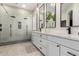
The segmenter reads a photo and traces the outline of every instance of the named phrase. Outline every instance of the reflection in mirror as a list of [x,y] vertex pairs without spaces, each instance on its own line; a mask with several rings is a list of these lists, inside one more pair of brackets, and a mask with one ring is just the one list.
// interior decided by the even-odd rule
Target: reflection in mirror
[[[44,28],[45,24],[45,4],[41,4],[43,5],[39,8],[39,28],[41,28],[39,29]],[[42,30],[40,30],[40,31],[41,31]]]
[[62,3],[61,6],[60,12],[61,10],[60,14],[61,13],[60,17],[61,19],[60,24],[61,22],[61,27],[73,26],[73,3]]
[[46,6],[47,10],[45,11],[47,11],[46,16],[46,28],[51,28],[56,27],[56,7],[55,3],[47,3]]

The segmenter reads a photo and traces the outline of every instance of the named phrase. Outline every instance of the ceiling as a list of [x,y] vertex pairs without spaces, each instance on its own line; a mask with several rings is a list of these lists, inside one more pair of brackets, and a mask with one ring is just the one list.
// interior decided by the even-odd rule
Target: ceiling
[[29,11],[34,11],[34,10],[37,6],[37,4],[35,3],[6,3],[6,5],[7,5],[19,8],[25,9]]

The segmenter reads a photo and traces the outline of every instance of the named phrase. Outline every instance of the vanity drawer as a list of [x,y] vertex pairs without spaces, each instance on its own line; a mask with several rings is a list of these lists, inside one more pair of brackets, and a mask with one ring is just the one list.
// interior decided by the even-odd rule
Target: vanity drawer
[[51,36],[47,36],[47,40],[52,41],[65,46],[69,47],[78,51],[79,51],[79,41],[75,41],[71,39],[68,39],[59,37]]
[[39,33],[32,33],[33,36],[40,37],[42,35]]
[[46,48],[41,45],[40,46],[39,48],[41,52],[45,55],[47,55],[47,48]]
[[71,48],[76,50],[79,51],[79,42],[77,41],[70,40],[66,39],[62,39],[60,44]]
[[41,39],[40,42],[41,45],[45,47],[47,47],[47,43],[48,41],[44,39]]
[[42,34],[42,36],[40,36],[44,39],[47,39],[46,35]]
[[54,36],[47,36],[47,40],[52,41],[57,43],[61,43],[62,39]]
[[60,55],[63,56],[79,56],[79,52],[69,48],[62,46],[61,45],[61,50]]
[[38,43],[34,43],[35,46],[45,55],[47,55],[47,48],[42,45]]

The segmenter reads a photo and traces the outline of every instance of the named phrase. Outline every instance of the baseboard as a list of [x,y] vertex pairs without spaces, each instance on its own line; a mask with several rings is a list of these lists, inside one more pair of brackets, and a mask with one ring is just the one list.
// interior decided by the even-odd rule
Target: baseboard
[[0,46],[9,45],[14,44],[21,43],[29,41],[32,41],[29,39],[25,40],[19,40],[7,42],[0,43]]
[[33,42],[32,43],[37,50],[44,56],[45,56],[36,46]]

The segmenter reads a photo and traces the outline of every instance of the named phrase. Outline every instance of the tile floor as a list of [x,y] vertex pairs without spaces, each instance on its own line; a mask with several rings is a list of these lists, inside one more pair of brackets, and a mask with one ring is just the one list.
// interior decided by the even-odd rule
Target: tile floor
[[4,46],[0,46],[0,56],[42,56],[42,54],[35,48],[31,42],[23,42],[25,43],[20,43],[9,45]]

